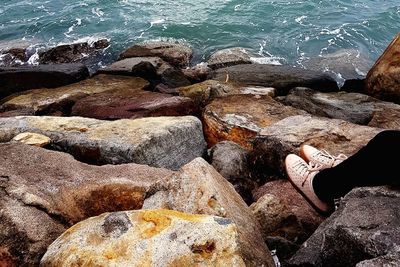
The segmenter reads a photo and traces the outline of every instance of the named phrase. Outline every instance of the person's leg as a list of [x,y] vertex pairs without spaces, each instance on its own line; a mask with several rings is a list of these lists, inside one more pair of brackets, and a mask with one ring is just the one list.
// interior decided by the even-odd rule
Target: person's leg
[[330,203],[335,199],[343,196],[355,187],[366,186],[391,185],[400,184],[400,171],[399,173],[400,161],[398,155],[400,151],[400,131],[391,130],[387,130],[378,134],[365,146],[356,153],[335,167],[323,170],[316,174],[313,181],[313,187],[316,194],[321,200]]

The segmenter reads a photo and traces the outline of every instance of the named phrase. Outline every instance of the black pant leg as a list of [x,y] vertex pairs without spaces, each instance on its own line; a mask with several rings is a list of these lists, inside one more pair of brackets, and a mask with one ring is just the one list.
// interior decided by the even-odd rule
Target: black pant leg
[[379,133],[369,141],[367,145],[362,148],[352,156],[335,167],[320,171],[314,178],[313,183],[314,190],[318,197],[323,201],[330,202],[334,199],[343,196],[355,187],[366,186],[391,185],[400,184],[400,162],[399,158],[400,148],[400,131],[394,130],[387,130]]

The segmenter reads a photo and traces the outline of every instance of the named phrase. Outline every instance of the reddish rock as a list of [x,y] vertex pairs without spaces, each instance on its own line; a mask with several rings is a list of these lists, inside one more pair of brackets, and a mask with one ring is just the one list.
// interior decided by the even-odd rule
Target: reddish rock
[[399,33],[389,45],[384,52],[369,71],[366,80],[366,85],[367,93],[375,97],[395,102],[400,104],[400,35]]
[[75,104],[72,109],[72,115],[75,116],[87,117],[99,119],[107,119],[138,118],[145,117],[168,116],[174,116],[197,115],[197,109],[191,99],[186,97],[172,96],[167,94],[138,90],[116,90],[109,92],[105,92],[92,95],[79,100]]
[[218,98],[211,102],[205,109],[203,114],[204,128],[205,133],[208,144],[212,146],[221,141],[228,140],[235,142],[245,148],[252,148],[251,142],[256,136],[262,128],[269,126],[287,117],[295,115],[306,114],[304,111],[289,107],[279,103],[269,96],[251,95],[232,95],[227,97]]

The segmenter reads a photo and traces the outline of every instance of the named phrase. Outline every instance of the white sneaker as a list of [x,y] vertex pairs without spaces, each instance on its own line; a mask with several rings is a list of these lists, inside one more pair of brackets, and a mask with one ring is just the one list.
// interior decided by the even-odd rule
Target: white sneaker
[[294,186],[308,201],[315,209],[323,213],[325,213],[330,210],[330,206],[326,203],[320,200],[315,193],[313,188],[312,183],[314,176],[318,173],[322,166],[316,166],[314,167],[306,163],[302,158],[298,156],[293,154],[289,154],[285,160],[285,165],[287,174],[289,179]]
[[319,150],[316,148],[309,145],[302,145],[300,148],[300,155],[305,161],[319,166],[323,169],[334,167],[340,163],[347,159],[347,156],[343,154],[339,154],[338,156],[334,156],[329,153],[325,150]]

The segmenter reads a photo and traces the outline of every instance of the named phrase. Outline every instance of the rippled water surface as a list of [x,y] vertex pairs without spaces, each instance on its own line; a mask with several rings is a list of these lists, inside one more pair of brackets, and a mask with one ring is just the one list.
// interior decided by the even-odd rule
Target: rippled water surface
[[400,29],[400,0],[292,0],[249,0],[245,1],[233,0],[61,0],[3,0],[0,9],[0,41],[24,38],[51,45],[80,40],[90,37],[106,37],[112,40],[114,54],[133,43],[147,40],[171,38],[189,43],[196,51],[195,61],[200,61],[216,50],[229,47],[240,46],[253,49],[262,55],[275,57],[283,63],[300,64],[305,59],[347,48],[357,49],[362,54],[375,60]]

